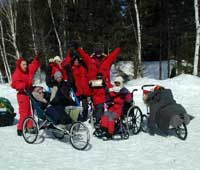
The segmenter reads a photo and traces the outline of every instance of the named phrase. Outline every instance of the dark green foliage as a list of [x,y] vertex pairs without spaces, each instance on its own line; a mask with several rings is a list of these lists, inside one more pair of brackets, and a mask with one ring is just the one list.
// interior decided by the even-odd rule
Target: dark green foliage
[[[118,46],[120,41],[123,40],[125,44],[121,55],[118,60],[130,60],[134,61],[135,69],[138,65],[137,52],[137,36],[134,30],[136,30],[136,17],[133,0],[52,0],[52,9],[55,20],[56,27],[61,41],[64,56],[69,47],[68,46],[69,42],[76,39],[87,51],[90,55],[93,52],[95,48],[102,48],[106,54]],[[137,0],[140,15],[142,46],[142,60],[153,60],[174,58],[178,61],[185,60],[191,64],[193,61],[195,42],[195,31],[194,8],[193,1],[189,0]],[[31,5],[36,42],[37,49],[43,49],[45,56],[42,60],[44,68],[47,64],[48,58],[59,55],[59,51],[57,39],[54,31],[47,0],[32,0]],[[17,4],[17,11],[18,15],[17,20],[17,44],[22,56],[29,60],[33,60],[34,52],[33,40],[31,34],[31,30],[29,18],[29,5],[28,0],[20,0]],[[3,19],[3,24],[5,33],[10,31],[6,20],[0,13],[0,18]],[[6,49],[10,54],[15,54],[13,47],[6,41]],[[16,61],[8,55],[9,63],[13,69]],[[3,70],[3,66],[0,61],[0,69]],[[138,74],[136,69],[134,74]]]

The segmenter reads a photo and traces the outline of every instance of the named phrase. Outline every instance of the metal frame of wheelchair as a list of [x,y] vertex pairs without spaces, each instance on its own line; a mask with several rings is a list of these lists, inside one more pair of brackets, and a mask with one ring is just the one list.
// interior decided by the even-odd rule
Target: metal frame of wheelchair
[[[116,126],[114,134],[114,136],[119,135],[120,135],[121,139],[125,139],[124,140],[128,139],[130,135],[135,135],[139,133],[142,128],[142,113],[141,109],[137,106],[135,104],[134,99],[133,101],[129,108],[123,113],[122,117],[116,120]],[[132,92],[133,95],[136,90],[137,92],[137,89],[134,89]],[[98,137],[97,135],[94,136]]]
[[[174,131],[178,138],[182,140],[186,140],[188,132],[185,123],[182,123],[181,125],[176,128],[170,128],[169,126],[169,131]],[[144,132],[148,132],[148,126],[147,126],[149,114],[150,114],[149,112],[149,108],[147,105],[147,110],[146,114],[143,114],[142,117],[142,123],[141,130]],[[140,88],[143,90],[145,90],[146,87],[153,87],[157,85],[151,84],[147,85],[144,85]]]
[[[58,139],[62,139],[66,136],[69,136],[69,140],[71,144],[74,148],[78,150],[82,150],[86,149],[89,143],[90,139],[90,135],[89,130],[86,125],[85,126],[82,122],[76,121],[75,121],[71,124],[65,126],[65,128],[60,128],[56,126],[50,118],[48,118],[44,111],[37,105],[37,101],[32,97],[30,93],[26,92],[26,94],[30,97],[32,109],[33,113],[31,117],[28,117],[24,120],[23,125],[22,133],[24,139],[27,143],[32,144],[37,140],[39,133],[40,129],[47,129],[51,126],[53,126],[52,130],[52,134]],[[68,112],[72,111],[69,108]],[[27,128],[28,126],[32,128]]]

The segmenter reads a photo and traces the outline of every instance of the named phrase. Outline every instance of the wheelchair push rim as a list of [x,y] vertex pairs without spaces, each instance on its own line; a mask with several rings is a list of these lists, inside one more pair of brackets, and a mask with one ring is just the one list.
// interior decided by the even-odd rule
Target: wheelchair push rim
[[37,139],[39,132],[38,125],[36,121],[33,117],[28,117],[24,120],[23,124],[22,135],[25,141],[30,144],[34,143]]
[[82,150],[86,149],[87,145],[88,146],[90,139],[90,135],[89,130],[86,125],[85,125],[81,122],[77,122],[73,123],[70,129],[70,142],[74,148],[78,150]]
[[137,134],[139,133],[141,129],[142,119],[142,112],[138,106],[133,106],[129,108],[127,115],[127,128],[130,130],[128,131],[134,133],[132,134]]

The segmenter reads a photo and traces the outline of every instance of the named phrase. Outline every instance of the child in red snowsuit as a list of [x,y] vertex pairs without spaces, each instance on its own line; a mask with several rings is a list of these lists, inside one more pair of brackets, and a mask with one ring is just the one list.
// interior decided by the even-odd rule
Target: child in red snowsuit
[[16,64],[16,68],[12,76],[12,80],[11,87],[17,90],[17,99],[19,106],[19,112],[20,116],[17,128],[17,132],[18,136],[22,136],[22,130],[23,122],[25,118],[31,115],[30,101],[29,97],[25,94],[24,90],[30,90],[33,84],[33,79],[36,72],[40,65],[39,56],[40,58],[41,53],[38,53],[38,54],[34,59],[31,64],[28,65],[26,60],[23,58],[22,57],[18,59]]

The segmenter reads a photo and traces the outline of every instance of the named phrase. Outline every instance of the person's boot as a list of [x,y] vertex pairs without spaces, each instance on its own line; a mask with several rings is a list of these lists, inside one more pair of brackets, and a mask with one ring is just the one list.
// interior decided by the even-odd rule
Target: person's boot
[[17,129],[17,134],[18,136],[22,136],[22,130]]
[[112,139],[112,135],[108,133],[107,133],[102,137],[103,141],[113,140]]
[[156,135],[155,134],[155,128],[153,127],[149,127],[149,134],[152,136]]

